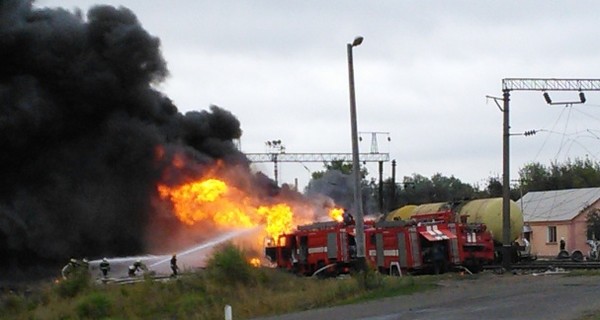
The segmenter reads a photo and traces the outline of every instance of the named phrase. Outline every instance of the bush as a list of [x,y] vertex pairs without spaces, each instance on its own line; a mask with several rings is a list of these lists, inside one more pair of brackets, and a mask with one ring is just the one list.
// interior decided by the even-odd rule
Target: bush
[[177,308],[178,314],[182,318],[189,318],[193,315],[199,312],[199,309],[204,308],[206,304],[203,297],[201,295],[193,294],[187,294],[189,295],[184,295],[179,298],[176,304]]
[[77,272],[72,274],[69,278],[58,283],[58,285],[55,289],[58,295],[63,298],[69,298],[74,297],[78,294],[82,292],[90,287],[90,275],[86,272]]
[[25,309],[26,305],[24,300],[22,297],[15,294],[7,294],[3,296],[0,296],[0,313],[5,315],[10,314],[16,314],[20,312]]
[[220,283],[229,285],[236,284],[250,284],[252,281],[252,276],[253,267],[248,262],[245,253],[239,248],[230,243],[228,243],[216,249],[216,250],[207,262],[207,271],[209,276]]
[[384,285],[383,279],[383,275],[377,271],[373,266],[367,266],[365,270],[361,270],[352,276],[356,279],[359,287],[365,290],[372,290],[380,288]]
[[78,316],[82,318],[99,319],[107,317],[110,313],[111,303],[109,299],[105,294],[96,292],[91,294],[80,299],[76,306]]

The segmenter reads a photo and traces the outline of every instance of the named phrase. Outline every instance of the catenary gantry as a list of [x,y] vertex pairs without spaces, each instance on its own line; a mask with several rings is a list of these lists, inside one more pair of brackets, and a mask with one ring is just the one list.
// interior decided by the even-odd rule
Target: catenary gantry
[[533,78],[506,78],[502,80],[502,86],[503,90],[514,91],[600,91],[600,79],[555,79]]
[[[348,162],[352,161],[352,153],[244,153],[251,162],[272,162],[276,161],[281,162],[329,162],[337,160]],[[361,162],[385,162],[389,161],[389,153],[360,153],[359,158]]]

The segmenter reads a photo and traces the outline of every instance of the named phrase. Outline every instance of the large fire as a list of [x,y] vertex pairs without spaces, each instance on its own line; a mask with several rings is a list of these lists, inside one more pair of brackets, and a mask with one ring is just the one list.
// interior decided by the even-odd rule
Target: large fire
[[344,209],[340,208],[333,208],[329,210],[329,217],[331,217],[334,221],[338,221],[339,222],[343,221],[343,215],[345,211]]
[[209,178],[204,180],[196,181],[172,188],[165,185],[158,185],[159,195],[164,199],[168,199],[172,202],[177,218],[188,225],[193,225],[199,222],[211,222],[218,226],[227,227],[251,227],[265,224],[267,234],[275,239],[281,234],[291,231],[293,224],[293,215],[291,206],[285,203],[278,203],[270,205],[260,204],[257,199],[241,190],[229,185],[225,181],[215,178]]
[[[278,242],[279,235],[290,232],[298,225],[305,224],[327,216],[335,221],[342,221],[343,209],[336,208],[332,200],[328,198],[308,199],[296,192],[283,192],[275,194],[265,193],[264,187],[257,187],[250,173],[242,168],[228,167],[221,160],[209,169],[204,168],[204,175],[184,183],[161,183],[157,187],[160,198],[171,203],[175,216],[184,224],[202,230],[211,230],[215,231],[240,228],[265,227],[261,238],[256,241],[260,247],[263,243],[262,237],[266,236]],[[189,166],[193,161],[180,153],[174,153],[170,159],[171,166],[165,172],[163,177],[164,181],[179,181],[182,176],[189,176],[197,174],[197,170]],[[155,151],[157,160],[165,160],[165,149],[160,145]]]

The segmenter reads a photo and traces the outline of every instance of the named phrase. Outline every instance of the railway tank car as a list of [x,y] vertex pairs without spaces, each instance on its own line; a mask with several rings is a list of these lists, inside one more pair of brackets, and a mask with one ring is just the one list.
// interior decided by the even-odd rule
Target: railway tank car
[[[412,205],[405,206],[394,211],[395,215],[388,214],[385,218],[387,220],[399,220],[399,213],[401,212],[403,217],[408,215],[412,218],[416,218],[437,212],[452,211],[454,221],[469,224],[483,224],[491,234],[495,249],[495,263],[502,261],[503,229],[502,209],[503,199],[499,197],[495,198],[490,198],[452,202],[447,202],[429,203],[416,206]],[[519,238],[523,229],[524,222],[522,212],[517,204],[511,200],[509,205],[510,211],[510,240],[512,244]],[[517,245],[512,245],[510,253],[512,262],[515,263],[522,259],[520,253],[521,247]]]
[[[394,218],[402,213],[402,216],[413,216],[424,215],[447,210],[451,210],[457,215],[456,219],[464,218],[466,223],[480,223],[485,224],[487,228],[492,234],[494,241],[498,243],[502,243],[502,208],[503,198],[491,198],[453,202],[444,202],[423,204],[418,206],[410,205],[405,206],[392,212],[386,216],[386,220],[390,221],[399,219]],[[518,239],[522,231],[524,222],[522,212],[517,204],[511,200],[510,203],[510,238],[512,242]],[[390,214],[397,212],[395,215]]]

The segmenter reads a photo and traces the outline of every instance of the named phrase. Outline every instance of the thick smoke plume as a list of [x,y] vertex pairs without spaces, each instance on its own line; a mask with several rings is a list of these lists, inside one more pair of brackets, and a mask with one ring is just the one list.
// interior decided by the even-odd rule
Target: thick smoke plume
[[[97,257],[103,255],[123,255],[144,252],[149,237],[160,241],[177,225],[172,216],[159,211],[152,201],[156,196],[156,187],[175,153],[184,153],[198,164],[194,170],[213,165],[216,159],[243,168],[248,168],[248,161],[235,147],[232,140],[241,136],[240,122],[229,112],[213,105],[208,111],[181,114],[169,99],[153,87],[169,74],[160,51],[160,41],[144,30],[134,14],[129,9],[100,6],[93,7],[85,16],[60,9],[39,9],[28,0],[2,0],[0,4],[0,257],[0,268],[7,269],[38,264],[63,262],[70,257]],[[256,177],[265,187],[271,187],[267,177]],[[161,225],[152,232],[148,235],[148,226]]]

